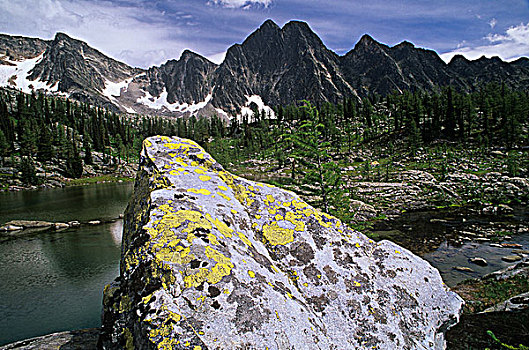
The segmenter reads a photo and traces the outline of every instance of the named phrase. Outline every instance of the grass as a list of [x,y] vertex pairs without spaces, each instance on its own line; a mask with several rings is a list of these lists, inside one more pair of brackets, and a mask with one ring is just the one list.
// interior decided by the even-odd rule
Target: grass
[[[522,345],[524,344],[519,344],[519,346],[518,347],[514,346],[504,343],[498,339],[492,331],[488,330],[487,333],[492,339],[496,344],[500,345],[502,349],[521,350],[529,350],[529,347]],[[485,349],[488,350],[488,349],[489,348]]]
[[512,297],[529,291],[529,279],[523,276],[514,276],[514,277],[504,280],[497,281],[492,279],[482,280],[471,280],[464,282],[456,287],[455,290],[467,303],[465,307],[465,313],[473,313],[482,311],[489,307],[504,301]]

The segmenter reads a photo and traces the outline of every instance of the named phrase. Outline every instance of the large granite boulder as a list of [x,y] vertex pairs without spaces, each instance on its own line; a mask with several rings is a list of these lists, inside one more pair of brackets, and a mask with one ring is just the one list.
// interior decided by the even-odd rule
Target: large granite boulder
[[226,172],[215,160],[193,141],[166,137],[153,137],[144,141],[134,192],[125,215],[120,276],[105,288],[103,324],[99,346],[108,349],[350,349],[364,348],[393,349],[440,349],[444,347],[444,331],[458,320],[463,300],[444,285],[438,271],[420,258],[389,241],[375,242],[343,225],[338,219],[310,206],[293,193],[265,184],[249,181]]

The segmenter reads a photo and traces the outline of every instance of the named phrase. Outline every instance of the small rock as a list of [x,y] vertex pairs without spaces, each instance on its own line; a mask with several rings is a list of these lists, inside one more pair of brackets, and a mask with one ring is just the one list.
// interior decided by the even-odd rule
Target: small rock
[[512,251],[513,254],[522,255],[529,255],[529,250],[526,250],[516,249]]
[[79,221],[69,221],[68,224],[71,227],[79,227],[81,225]]
[[516,262],[522,260],[522,259],[523,258],[518,255],[509,255],[511,256],[506,256],[502,257],[502,260],[506,262]]
[[514,212],[513,208],[510,207],[504,204],[499,204],[498,207],[498,211],[501,213],[506,214]]
[[5,225],[10,225],[19,226],[27,229],[34,228],[47,228],[53,226],[52,222],[33,220],[13,220],[9,222]]
[[468,267],[456,266],[457,267],[453,267],[453,269],[458,271],[465,272],[474,272],[474,270]]
[[55,230],[59,230],[69,228],[70,226],[69,224],[65,223],[64,223],[59,222],[54,224]]
[[16,231],[23,230],[23,227],[10,224],[9,224],[0,228],[0,231],[5,231],[9,232],[12,231]]
[[489,246],[493,247],[502,248],[503,246],[501,244],[495,243],[491,243]]
[[91,225],[97,225],[101,224],[101,221],[99,220],[91,220],[93,221],[89,221],[88,224]]
[[523,246],[519,244],[515,243],[501,243],[501,246],[505,248],[522,248]]
[[486,266],[488,265],[487,261],[483,258],[479,257],[473,257],[475,258],[470,258],[469,261],[474,264],[481,266]]
[[479,237],[474,240],[481,242],[487,242],[491,240],[488,238],[483,237]]
[[473,232],[465,231],[460,231],[461,236],[462,235],[469,236],[476,236],[477,234]]

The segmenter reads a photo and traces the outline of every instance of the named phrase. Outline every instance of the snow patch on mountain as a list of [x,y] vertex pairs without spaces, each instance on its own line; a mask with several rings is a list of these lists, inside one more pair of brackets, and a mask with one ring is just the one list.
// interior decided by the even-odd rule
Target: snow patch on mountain
[[22,60],[23,61],[16,61],[4,60],[10,64],[8,65],[0,65],[0,86],[5,87],[9,87],[19,89],[26,93],[30,93],[41,89],[46,91],[60,94],[64,96],[68,96],[68,94],[58,92],[58,83],[52,84],[38,80],[29,80],[28,77],[33,69],[42,59],[44,54],[41,55],[34,58]]
[[121,96],[121,91],[126,92],[130,83],[133,79],[132,77],[121,82],[117,82],[117,83],[107,80],[105,82],[105,87],[102,91],[103,95],[107,97],[112,100],[113,97],[117,97]]
[[215,108],[215,110],[217,114],[217,116],[221,118],[226,118],[224,119],[229,120],[233,118],[230,115],[220,108]]
[[210,94],[206,97],[204,101],[192,104],[175,102],[176,103],[168,103],[167,98],[168,94],[165,87],[161,94],[156,98],[151,95],[148,91],[143,91],[145,96],[138,98],[136,102],[144,105],[152,109],[159,110],[165,108],[172,112],[189,113],[193,115],[200,111],[202,109],[209,103],[212,98],[212,94]]
[[126,111],[127,113],[132,114],[137,114],[137,113],[132,107],[122,106]]
[[260,112],[264,111],[269,119],[275,119],[275,113],[271,107],[267,106],[259,95],[254,95],[250,96],[245,94],[247,100],[244,107],[241,108],[241,113],[237,116],[237,120],[242,120],[242,117],[246,115],[250,118],[254,117],[254,112],[250,107],[252,103],[256,104]]

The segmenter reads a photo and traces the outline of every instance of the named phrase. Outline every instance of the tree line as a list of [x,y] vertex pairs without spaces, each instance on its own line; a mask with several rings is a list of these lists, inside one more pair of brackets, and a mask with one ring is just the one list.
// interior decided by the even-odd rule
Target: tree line
[[273,117],[253,106],[253,116],[245,115],[228,123],[215,116],[211,118],[194,117],[174,120],[157,117],[120,115],[103,108],[39,93],[25,94],[7,89],[0,90],[0,162],[7,158],[16,156],[20,162],[61,162],[65,164],[66,176],[77,177],[82,176],[83,164],[92,164],[92,152],[99,152],[107,163],[136,160],[144,138],[158,134],[179,136],[195,140],[209,151],[224,165],[257,156],[262,158],[271,157],[277,160],[279,167],[290,166],[293,178],[308,169],[306,159],[320,152],[303,143],[311,143],[324,148],[327,155],[323,159],[351,153],[354,148],[382,140],[390,145],[395,141],[405,141],[406,151],[412,152],[419,147],[441,140],[464,144],[470,147],[500,147],[511,149],[528,145],[529,98],[527,92],[509,90],[505,85],[489,84],[471,93],[461,93],[448,86],[437,92],[405,91],[384,96],[374,95],[360,99],[353,98],[345,99],[339,104],[324,103],[313,106],[307,101],[292,105],[275,107]]
[[38,161],[44,164],[63,164],[65,171],[63,175],[72,178],[82,177],[84,164],[93,164],[93,152],[99,152],[102,156],[104,164],[118,164],[123,161],[136,163],[142,142],[147,137],[160,134],[173,135],[195,139],[203,143],[209,137],[223,136],[224,126],[220,118],[195,118],[171,120],[159,117],[120,115],[110,110],[60,97],[56,97],[35,92],[28,94],[9,89],[0,89],[0,166],[8,162],[26,174],[24,181],[33,185],[38,181],[34,173],[34,162]]

